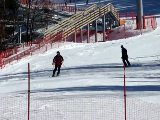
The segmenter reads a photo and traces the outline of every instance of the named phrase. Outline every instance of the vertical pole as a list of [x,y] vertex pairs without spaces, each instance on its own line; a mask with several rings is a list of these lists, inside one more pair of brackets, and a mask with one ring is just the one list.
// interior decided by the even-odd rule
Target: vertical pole
[[110,29],[107,29],[107,40],[109,40],[109,37]]
[[89,23],[87,26],[87,43],[90,43],[89,30]]
[[29,4],[29,7],[29,8],[27,12],[28,12],[27,15],[27,34],[26,32],[27,38],[27,44],[28,46],[29,38],[28,34],[29,28],[29,23],[30,11],[30,0],[29,1],[29,3],[27,1],[27,8]]
[[103,17],[103,42],[105,42],[105,14]]
[[125,64],[124,67],[124,101],[125,107],[124,105],[125,109],[125,120],[127,119],[126,112],[126,89],[125,76]]
[[18,60],[18,54],[16,55],[17,57],[17,62]]
[[76,42],[76,29],[74,34],[75,40],[75,44]]
[[86,0],[86,5],[88,5],[88,0]]
[[138,23],[139,25],[138,20],[138,16],[136,14],[136,26],[137,28],[135,29],[139,29],[139,26]]
[[20,27],[20,45],[21,43],[21,25]]
[[24,42],[23,44],[23,51],[24,49]]
[[40,44],[40,40],[39,42],[39,53],[41,53],[40,47],[41,48]]
[[128,12],[126,10],[126,20],[128,20]]
[[65,33],[65,30],[64,33],[64,46],[65,48],[66,40],[67,38],[65,37],[67,37]]
[[95,20],[95,42],[97,42],[97,20]]
[[52,35],[50,33],[50,38],[51,50],[52,48]]
[[46,36],[45,42],[46,52],[47,50],[47,38]]
[[59,37],[60,33],[58,33],[58,47],[59,49],[59,45],[60,35]]
[[2,54],[1,52],[0,57],[0,64],[2,66],[0,66],[2,70],[3,64],[2,60],[3,62]]
[[81,44],[83,41],[83,29],[81,27],[80,32]]
[[18,24],[18,36],[17,41],[18,39],[17,43],[20,43],[20,28]]
[[[4,22],[3,30],[4,32],[4,39],[5,41],[5,36],[6,32],[5,31],[6,27],[4,26],[6,26],[6,22]],[[5,0],[4,1],[4,12],[6,12],[5,9],[6,8],[5,4]],[[5,18],[3,19],[7,19],[5,17],[5,13],[3,17]],[[1,39],[1,43],[2,45],[2,41]]]
[[125,27],[125,23],[124,26],[124,36],[126,40],[126,33],[125,30],[126,32]]
[[4,53],[3,50],[1,54],[2,56],[2,66],[4,66],[4,61],[5,55],[4,57]]
[[28,62],[28,120],[30,120],[30,64]]
[[76,0],[75,1],[75,15],[76,13],[76,8],[77,10],[76,5]]
[[142,29],[143,25],[143,4],[142,0],[137,0],[137,11],[138,19],[138,23],[140,26],[139,30],[140,29]]
[[146,29],[145,20],[145,16],[143,14],[143,29]]
[[[30,54],[32,57],[32,52],[31,43],[30,46]],[[30,43],[30,42],[29,41],[29,43]]]
[[133,11],[131,11],[132,17],[133,23],[134,21],[134,16]]
[[126,90],[125,77],[125,64],[124,66],[124,96],[126,96]]

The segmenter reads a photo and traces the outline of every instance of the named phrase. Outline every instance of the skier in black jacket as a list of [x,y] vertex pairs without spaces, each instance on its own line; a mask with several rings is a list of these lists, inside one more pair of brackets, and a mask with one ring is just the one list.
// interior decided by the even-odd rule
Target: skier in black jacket
[[126,48],[123,47],[123,45],[121,45],[122,51],[122,59],[123,63],[127,68],[127,66],[131,66],[130,62],[128,61],[128,57]]

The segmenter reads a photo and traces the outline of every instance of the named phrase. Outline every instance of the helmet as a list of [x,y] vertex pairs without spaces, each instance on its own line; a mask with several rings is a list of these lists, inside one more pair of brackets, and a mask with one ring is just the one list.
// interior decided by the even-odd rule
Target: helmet
[[56,52],[60,54],[60,52],[58,51]]

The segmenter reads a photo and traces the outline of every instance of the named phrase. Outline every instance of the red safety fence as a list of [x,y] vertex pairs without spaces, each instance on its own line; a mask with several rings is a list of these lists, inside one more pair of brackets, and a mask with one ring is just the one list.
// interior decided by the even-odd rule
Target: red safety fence
[[55,35],[51,35],[43,39],[39,39],[38,41],[34,42],[29,42],[28,45],[24,44],[19,47],[20,48],[16,47],[15,48],[10,50],[8,49],[7,51],[3,51],[0,55],[0,67],[2,68],[14,61],[18,61],[23,58],[30,55],[32,56],[34,54],[42,53],[48,51],[48,49],[52,49],[53,47],[56,48],[63,45],[64,43],[63,39],[62,38],[62,33],[58,33]]

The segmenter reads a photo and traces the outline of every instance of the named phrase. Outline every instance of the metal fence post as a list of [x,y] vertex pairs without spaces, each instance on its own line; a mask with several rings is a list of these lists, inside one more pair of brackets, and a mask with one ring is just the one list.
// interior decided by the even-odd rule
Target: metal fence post
[[30,120],[30,64],[28,62],[28,120]]
[[125,109],[125,120],[127,119],[126,112],[126,87],[125,74],[125,64],[124,67],[124,101],[125,107],[124,105]]

